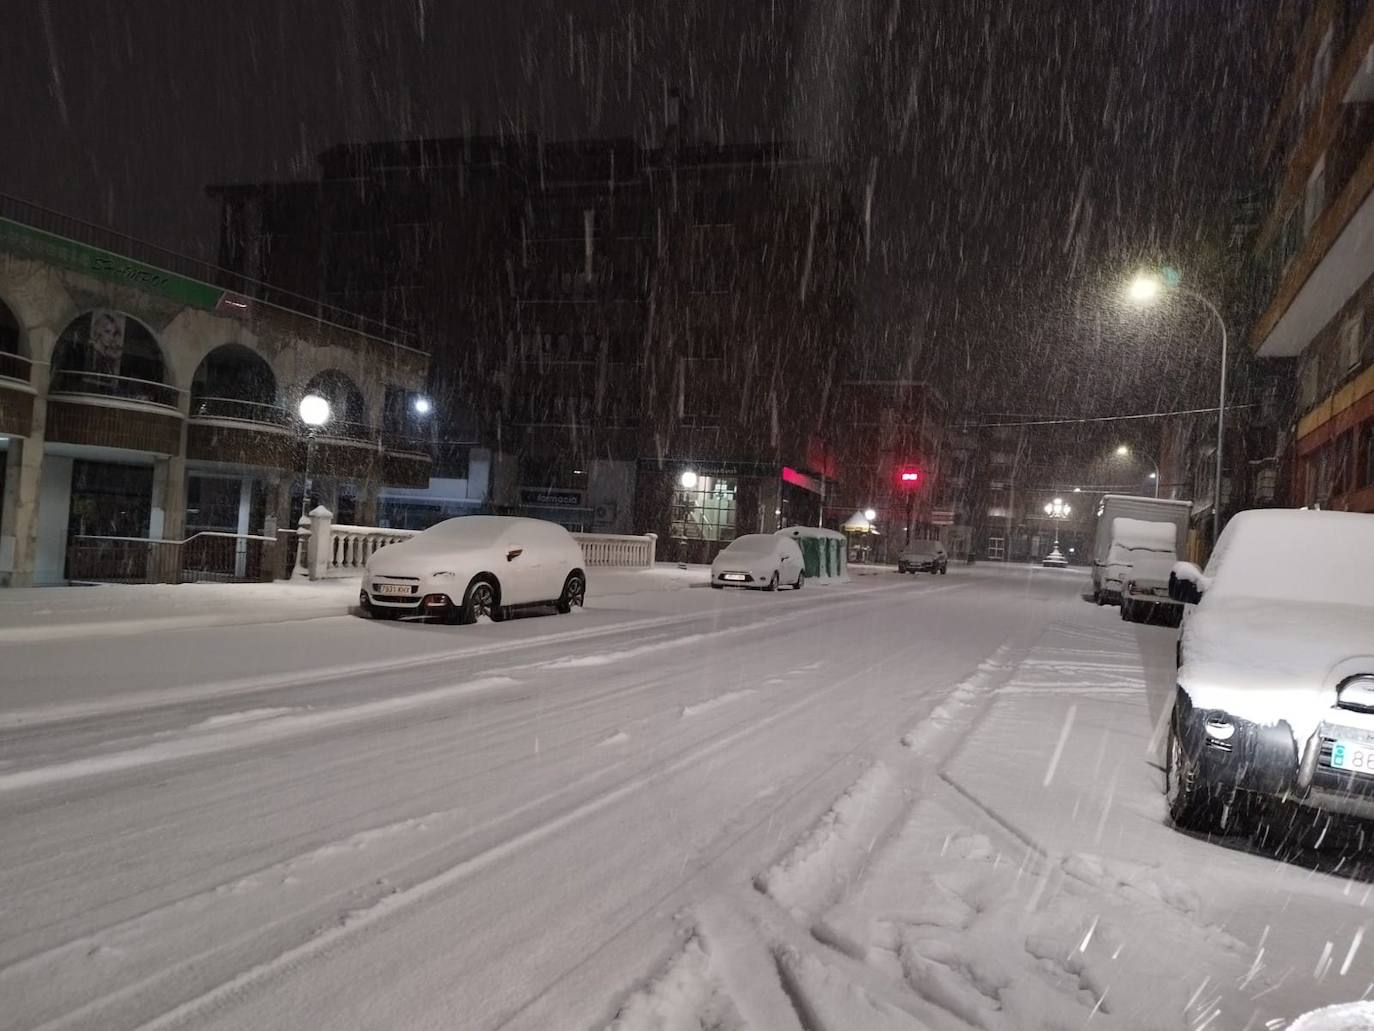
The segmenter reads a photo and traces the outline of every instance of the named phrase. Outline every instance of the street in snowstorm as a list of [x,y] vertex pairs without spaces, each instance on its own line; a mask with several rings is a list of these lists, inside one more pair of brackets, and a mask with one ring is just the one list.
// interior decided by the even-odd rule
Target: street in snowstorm
[[1374,0],[370,0],[366,3],[10,0],[0,38],[0,659],[0,1031],[411,1031],[1374,1031]]
[[[233,623],[253,616],[214,606],[215,626],[176,628],[188,616],[170,605],[129,611],[134,588],[52,590],[44,604],[71,621],[44,625],[9,614],[0,629],[13,696],[0,714],[0,897],[5,898],[0,970],[3,1028],[266,1027],[735,1027],[1050,1028],[1093,1017],[1107,1028],[1173,1027],[1217,1010],[1231,1027],[1301,1010],[1325,999],[1323,980],[1308,976],[1325,954],[1329,982],[1355,977],[1371,870],[1289,862],[1179,834],[1165,822],[1157,732],[1173,681],[1172,630],[1129,623],[1084,599],[1090,583],[1081,571],[976,565],[918,579],[879,569],[799,592],[727,593],[708,590],[701,571],[666,568],[593,575],[585,611],[468,627],[364,621],[347,614]],[[224,670],[224,679],[187,683],[190,666]],[[78,685],[71,669],[100,667]]]

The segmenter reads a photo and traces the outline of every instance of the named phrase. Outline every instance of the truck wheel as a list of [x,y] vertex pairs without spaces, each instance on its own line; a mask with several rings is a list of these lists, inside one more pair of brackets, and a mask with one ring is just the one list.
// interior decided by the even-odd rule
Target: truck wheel
[[1218,804],[1216,788],[1206,781],[1194,760],[1187,755],[1177,731],[1177,714],[1170,718],[1167,744],[1165,778],[1165,792],[1170,820],[1180,829],[1209,834],[1221,830],[1222,807]]

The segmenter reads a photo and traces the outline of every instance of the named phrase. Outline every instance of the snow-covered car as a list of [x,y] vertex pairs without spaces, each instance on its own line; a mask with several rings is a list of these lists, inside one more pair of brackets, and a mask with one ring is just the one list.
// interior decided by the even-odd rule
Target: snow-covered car
[[898,573],[908,573],[929,572],[933,574],[945,574],[947,570],[947,555],[943,546],[938,540],[911,541],[901,552],[898,559]]
[[1189,606],[1179,644],[1177,686],[1167,740],[1166,792],[1170,817],[1179,827],[1205,831],[1236,825],[1270,798],[1286,797],[1308,807],[1366,817],[1374,815],[1374,514],[1270,510],[1239,513],[1224,530],[1205,573],[1190,563],[1178,562],[1170,575],[1170,595]]
[[715,557],[711,569],[711,584],[713,588],[735,587],[758,588],[773,592],[783,585],[798,589],[803,586],[805,575],[802,553],[796,541],[789,537],[772,534],[746,534],[735,539]]
[[467,625],[484,616],[496,620],[515,607],[546,605],[565,613],[585,603],[586,582],[581,547],[566,529],[552,522],[528,518],[492,516],[468,516],[445,520],[409,539],[380,549],[369,558],[358,601],[363,612],[382,619],[421,614]]
[[1169,570],[1177,559],[1175,551],[1176,527],[1167,522],[1118,517],[1112,521],[1110,545],[1101,570],[1101,586],[1096,595],[1099,604],[1121,603],[1126,582],[1131,579],[1147,581],[1159,580],[1167,596],[1167,580]]

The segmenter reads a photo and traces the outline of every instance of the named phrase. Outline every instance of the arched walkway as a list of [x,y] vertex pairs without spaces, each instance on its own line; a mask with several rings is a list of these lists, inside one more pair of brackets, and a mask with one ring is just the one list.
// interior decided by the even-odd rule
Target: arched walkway
[[337,369],[330,369],[317,374],[306,385],[305,394],[315,393],[325,398],[330,403],[331,415],[329,423],[320,430],[324,434],[341,436],[364,437],[369,435],[370,428],[367,423],[366,406],[362,392],[348,375]]
[[214,349],[202,360],[195,373],[191,387],[191,416],[227,418],[283,424],[289,421],[285,409],[279,405],[276,378],[269,364],[257,353],[239,344],[225,344]]
[[52,393],[100,394],[150,402],[175,407],[178,393],[167,383],[167,368],[160,345],[151,331],[136,319],[121,312],[99,309],[79,316],[68,325],[58,339],[52,361]]
[[17,319],[4,301],[0,299],[0,377],[28,382],[30,378],[30,364],[22,355],[20,345],[20,327]]

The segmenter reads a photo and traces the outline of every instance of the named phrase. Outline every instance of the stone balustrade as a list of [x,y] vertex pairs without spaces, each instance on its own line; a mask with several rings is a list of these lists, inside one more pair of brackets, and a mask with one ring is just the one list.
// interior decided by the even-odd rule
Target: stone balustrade
[[[414,537],[418,531],[332,523],[332,512],[320,505],[300,520],[297,530],[296,558],[294,575],[315,580],[361,576],[370,557],[382,547]],[[585,567],[650,568],[656,562],[656,534],[627,535],[577,533],[573,535],[583,550]]]

